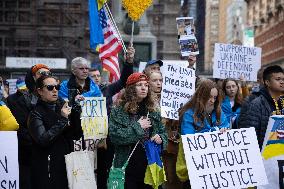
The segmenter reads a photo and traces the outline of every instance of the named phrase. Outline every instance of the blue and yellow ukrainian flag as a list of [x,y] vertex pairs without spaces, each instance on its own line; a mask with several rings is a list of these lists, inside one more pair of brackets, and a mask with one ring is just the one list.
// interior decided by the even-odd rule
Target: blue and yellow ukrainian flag
[[104,44],[104,39],[103,32],[99,17],[99,11],[102,7],[106,0],[89,0],[89,19],[90,37],[90,48],[92,49],[96,49],[97,45],[100,44]]
[[166,181],[165,171],[164,170],[161,158],[161,145],[159,145],[152,141],[149,140],[144,143],[146,154],[148,162],[148,167],[147,165],[144,181],[144,183],[150,185],[155,189],[158,189],[158,186],[162,184],[162,183]]

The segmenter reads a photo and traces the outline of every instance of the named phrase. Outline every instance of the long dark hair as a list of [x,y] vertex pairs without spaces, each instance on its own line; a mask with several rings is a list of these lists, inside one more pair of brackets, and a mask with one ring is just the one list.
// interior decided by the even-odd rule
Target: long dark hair
[[[133,85],[126,86],[125,90],[121,98],[121,100],[119,104],[123,106],[125,111],[132,114],[136,114],[138,110],[138,105],[137,96],[135,88],[135,84],[131,84]],[[151,95],[151,92],[148,86],[148,93],[146,97],[143,101],[144,104],[145,102],[146,108],[147,108],[149,112],[151,112],[155,111],[155,105]]]
[[221,97],[219,91],[217,87],[216,83],[208,79],[206,79],[201,81],[193,96],[191,100],[186,103],[179,111],[180,123],[183,118],[184,113],[189,109],[193,109],[194,113],[193,117],[194,121],[194,124],[201,123],[201,127],[202,126],[205,118],[206,105],[209,99],[210,99],[211,89],[216,88],[218,91],[218,95],[216,100],[214,104],[214,109],[216,113],[217,122],[220,122],[221,112],[221,105],[220,107]]

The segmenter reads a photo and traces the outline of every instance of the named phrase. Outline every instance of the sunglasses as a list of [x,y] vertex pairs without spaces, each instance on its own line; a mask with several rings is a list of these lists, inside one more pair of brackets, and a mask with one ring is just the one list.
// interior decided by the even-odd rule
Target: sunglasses
[[45,85],[42,87],[46,87],[48,91],[53,91],[54,87],[58,92],[60,89],[60,85],[58,84],[56,85]]
[[53,74],[49,71],[40,71],[39,74],[43,76],[51,76]]

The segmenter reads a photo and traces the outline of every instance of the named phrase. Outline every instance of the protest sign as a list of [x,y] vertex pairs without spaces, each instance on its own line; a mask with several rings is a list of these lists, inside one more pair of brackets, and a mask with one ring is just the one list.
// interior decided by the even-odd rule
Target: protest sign
[[16,85],[17,79],[9,79],[5,80],[9,83],[9,95],[13,94],[17,92],[17,88]]
[[257,81],[257,73],[261,66],[261,48],[255,47],[248,47],[237,45],[231,44],[227,44],[215,43],[214,58],[213,73],[213,77],[216,78],[227,79],[225,78],[239,79],[242,75],[246,81]]
[[258,145],[254,128],[250,128],[246,129],[236,129],[230,130],[224,133],[216,132],[183,135],[182,139],[185,157],[192,189],[212,189],[216,188],[220,189],[225,188],[245,188],[267,184],[267,179]]
[[[81,125],[83,132],[85,144],[87,150],[94,151],[98,145],[103,139],[107,138],[108,130],[108,120],[106,104],[106,98],[104,97],[85,97],[84,101],[80,103],[82,108],[81,119]],[[78,151],[83,150],[82,143],[81,139],[78,141],[74,141],[74,147],[75,151]]]
[[263,161],[269,183],[270,184],[266,185],[258,187],[258,188],[263,189],[280,189],[284,188],[284,168],[283,170],[284,164],[284,116],[282,115],[275,115],[270,117],[268,124],[266,133],[262,149],[262,155],[264,159]]
[[195,70],[189,68],[181,67],[177,65],[167,65],[163,67],[163,80],[161,98],[160,104],[161,108],[161,116],[167,118],[178,120],[179,118],[178,113],[178,109],[183,106],[183,104],[187,102],[192,96],[195,91]]
[[107,116],[106,102],[106,98],[104,97],[85,97],[84,101],[81,102],[82,111],[81,116],[82,117],[98,117]]
[[1,188],[14,189],[19,189],[19,177],[18,156],[18,147],[17,132],[15,131],[0,131],[0,150],[1,148],[0,157],[0,184]]

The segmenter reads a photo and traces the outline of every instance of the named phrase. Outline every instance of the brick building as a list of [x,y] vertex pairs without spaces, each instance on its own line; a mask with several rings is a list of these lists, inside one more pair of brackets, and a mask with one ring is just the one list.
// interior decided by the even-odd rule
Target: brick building
[[262,65],[264,66],[273,65],[277,64],[278,65],[284,66],[284,10],[283,12],[284,6],[284,0],[259,0],[261,1],[246,0],[248,9],[248,25],[254,27],[255,31],[255,46],[262,48]]

